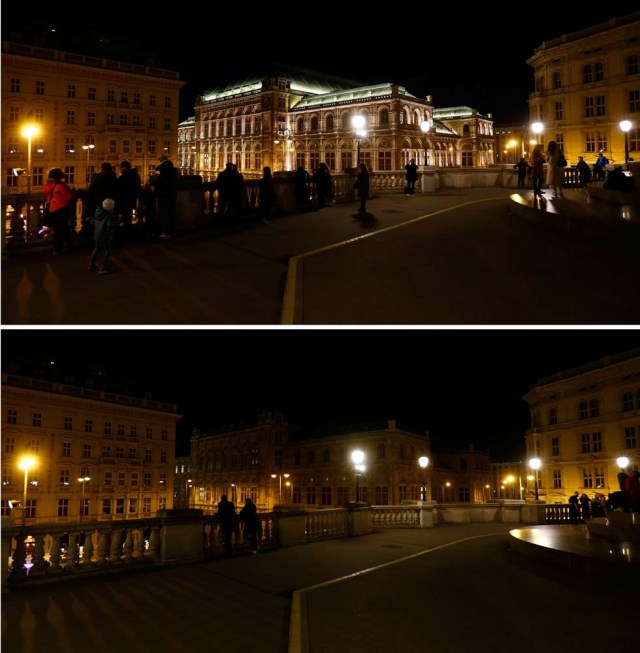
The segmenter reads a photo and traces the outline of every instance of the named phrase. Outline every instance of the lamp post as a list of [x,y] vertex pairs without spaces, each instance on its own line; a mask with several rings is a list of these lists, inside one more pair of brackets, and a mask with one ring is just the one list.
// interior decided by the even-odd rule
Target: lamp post
[[24,471],[24,484],[23,489],[22,512],[22,526],[24,527],[26,521],[27,499],[28,478],[29,470],[37,465],[37,460],[32,456],[27,455],[20,460],[18,467]]
[[534,470],[535,497],[535,500],[538,501],[539,500],[538,477],[538,471],[542,464],[540,458],[533,458],[529,460],[529,467]]
[[278,474],[273,473],[271,476],[273,479],[278,478],[279,480],[279,503],[281,506],[282,502],[282,478],[288,479],[290,477],[290,473]]
[[631,121],[627,120],[622,120],[619,124],[620,128],[624,133],[625,155],[625,166],[628,171],[629,169],[629,156],[628,137],[628,133],[632,126]]
[[426,483],[425,470],[429,463],[429,458],[426,456],[421,456],[418,460],[419,465],[422,470],[422,480],[421,497],[422,501],[426,501],[427,499]]
[[420,122],[420,128],[424,136],[424,164],[426,168],[429,164],[428,158],[427,139],[427,135],[431,127],[431,122],[427,120]]
[[189,487],[191,487],[192,481],[192,479],[187,479],[185,483],[185,501],[187,509],[189,505]]
[[351,117],[351,124],[354,131],[357,137],[357,155],[356,166],[358,166],[360,162],[361,140],[367,133],[365,129],[366,125],[366,116],[359,114],[357,114]]
[[515,479],[513,475],[508,475],[504,480],[503,482],[505,486],[510,487],[510,492],[511,498],[514,498],[514,494],[513,485]]
[[21,135],[27,138],[27,192],[26,215],[26,227],[25,232],[27,241],[29,239],[30,229],[31,205],[30,207],[31,200],[32,176],[32,140],[34,136],[38,134],[39,130],[36,126],[28,124],[24,128]]
[[629,458],[625,456],[621,456],[616,459],[616,462],[620,470],[618,474],[618,478],[619,486],[620,491],[624,492],[624,483],[626,476],[626,469],[629,464]]
[[354,465],[355,474],[356,480],[356,502],[359,503],[360,501],[360,490],[359,479],[361,474],[365,471],[365,467],[363,463],[365,456],[364,452],[360,450],[354,450],[351,454],[351,458]]
[[85,489],[86,483],[90,481],[90,477],[88,476],[78,477],[78,482],[82,483],[81,490],[80,516],[81,520],[85,514],[86,510],[85,497]]
[[90,178],[90,172],[89,168],[90,162],[90,155],[91,151],[95,148],[94,144],[88,141],[87,143],[81,147],[86,151],[86,180],[87,188],[89,187],[91,179]]
[[544,130],[544,126],[542,122],[535,122],[531,124],[531,130],[536,136],[536,143],[540,143],[540,135],[543,131]]
[[291,142],[291,130],[287,128],[276,129],[276,137],[274,140],[274,144],[279,144],[282,140],[282,147],[283,151],[282,156],[282,169],[284,172],[287,168],[286,155],[286,144]]

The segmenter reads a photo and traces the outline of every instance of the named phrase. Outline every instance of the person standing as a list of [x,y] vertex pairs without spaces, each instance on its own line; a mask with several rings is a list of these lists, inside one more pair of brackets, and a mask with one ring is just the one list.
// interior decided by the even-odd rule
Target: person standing
[[233,556],[233,534],[237,527],[237,517],[234,503],[228,500],[227,495],[222,495],[221,500],[218,504],[217,515],[225,549],[228,557]]
[[117,223],[117,219],[115,213],[115,201],[110,198],[106,198],[96,210],[93,220],[94,232],[94,248],[90,258],[87,270],[92,271],[96,269],[95,263],[99,250],[102,249],[103,253],[102,263],[98,273],[102,276],[111,272],[109,268],[109,259]]
[[572,524],[578,524],[579,522],[580,513],[579,492],[575,491],[573,495],[568,499],[569,507],[569,519]]
[[329,206],[334,206],[332,180],[331,174],[327,165],[325,162],[321,162],[314,174],[314,178],[316,186],[317,199],[318,203],[318,208],[323,208],[326,200]]
[[64,244],[71,240],[70,220],[72,208],[74,204],[74,194],[64,180],[65,174],[61,168],[52,168],[48,174],[48,178],[43,190],[44,192],[45,200],[48,204],[50,213],[49,223],[54,230],[53,245],[53,253],[57,255],[63,251]]
[[587,494],[583,493],[580,497],[580,501],[583,521],[587,521],[591,519],[591,500]]
[[133,213],[136,208],[139,193],[142,184],[140,177],[136,169],[131,167],[131,163],[125,160],[121,162],[120,167],[121,174],[117,178],[118,190],[116,212],[121,219],[124,227],[125,235],[129,236],[131,233]]
[[243,536],[245,541],[248,541],[251,549],[252,554],[256,554],[258,550],[258,534],[260,523],[257,514],[257,507],[251,498],[246,498],[245,503],[239,514],[239,519],[244,525]]
[[418,178],[418,174],[417,173],[418,167],[416,164],[415,159],[411,159],[409,163],[405,167],[406,175],[405,173],[406,183],[405,194],[410,196],[415,194],[415,185]]
[[298,208],[305,210],[308,208],[309,202],[309,189],[308,185],[309,179],[309,175],[301,164],[297,168],[295,178],[295,197]]
[[162,156],[152,178],[152,185],[156,201],[157,215],[159,223],[160,235],[160,239],[167,239],[175,234],[176,222],[177,182],[178,176],[178,172],[173,163],[168,157]]
[[544,170],[544,161],[543,146],[540,144],[536,144],[533,149],[531,156],[531,177],[534,196],[541,196],[544,192],[542,189]]
[[594,179],[600,181],[604,181],[606,176],[606,167],[609,163],[609,159],[605,156],[604,151],[600,151],[597,159],[593,167],[594,173]]
[[513,166],[517,171],[517,187],[520,189],[524,189],[525,187],[526,178],[529,166],[525,158],[521,157],[520,161]]
[[269,166],[265,166],[263,169],[263,177],[259,180],[258,195],[258,203],[262,216],[262,220],[265,224],[269,224],[271,221],[271,215],[275,201],[275,190],[273,177]]
[[357,192],[357,196],[360,201],[360,205],[358,212],[366,212],[366,201],[368,197],[370,185],[369,180],[369,175],[366,163],[360,162],[357,177],[355,184],[355,188]]
[[583,157],[579,155],[577,164],[576,169],[578,173],[578,180],[580,188],[586,188],[591,177],[591,171],[589,165],[585,162]]
[[563,198],[564,168],[567,164],[563,153],[556,141],[552,140],[548,143],[547,154],[547,162],[549,166],[548,181],[549,186],[553,189],[555,198],[559,197]]

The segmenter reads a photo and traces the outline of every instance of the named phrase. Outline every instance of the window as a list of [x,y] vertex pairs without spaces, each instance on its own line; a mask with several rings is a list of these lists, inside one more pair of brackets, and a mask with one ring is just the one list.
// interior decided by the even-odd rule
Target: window
[[150,155],[155,155],[156,153],[156,141],[153,139],[149,139],[147,145],[147,153]]
[[332,488],[323,486],[321,489],[321,505],[332,505]]
[[159,475],[159,479],[158,483],[160,489],[166,489],[167,487],[167,477],[166,473],[160,473]]
[[166,450],[162,450],[160,453],[160,462],[163,463],[167,463],[168,459],[167,458],[167,452]]
[[360,486],[360,500],[361,502],[368,503],[368,487],[364,486]]
[[106,470],[108,471],[104,471],[103,482],[104,486],[112,486],[113,484],[113,473],[114,472]]
[[110,515],[111,513],[111,499],[103,499],[102,502],[102,514],[105,515]]
[[554,75],[553,76],[552,81],[553,89],[560,89],[562,86],[562,77],[561,72],[557,71],[552,74]]
[[123,498],[117,498],[115,502],[115,513],[119,515],[123,515],[125,512],[125,499]]
[[126,104],[128,103],[128,92],[126,91],[121,91],[121,103]]
[[578,406],[578,419],[587,419],[588,417],[588,406],[586,401],[581,401]]
[[135,459],[137,456],[137,449],[135,448],[130,447],[128,453],[128,457],[131,459]]
[[592,488],[594,487],[592,470],[584,467],[583,472],[583,488]]
[[581,436],[581,452],[584,453],[590,453],[591,451],[590,440],[590,434],[588,433],[582,433]]
[[317,116],[313,116],[310,121],[310,131],[313,132],[317,132],[319,127],[318,119]]
[[91,458],[92,450],[92,444],[90,443],[84,443],[83,448],[83,458]]
[[69,501],[67,497],[62,499],[58,499],[57,513],[58,517],[68,517]]
[[551,440],[552,456],[559,456],[560,454],[559,438],[554,436]]
[[15,438],[13,437],[5,437],[4,440],[4,453],[14,453],[15,451]]
[[306,504],[309,505],[315,505],[316,503],[316,487],[314,486],[307,486],[306,491]]
[[65,146],[65,153],[69,154],[70,153],[75,153],[75,138],[70,136],[66,136],[65,139],[64,148]]
[[584,101],[585,101],[585,114],[584,112],[585,117],[591,117],[595,116],[595,106],[593,97],[586,97]]
[[385,458],[385,445],[381,443],[377,447],[376,452],[376,456],[377,460],[384,460]]
[[123,424],[118,424],[117,427],[117,436],[124,436],[125,434],[125,425]]
[[459,501],[462,502],[469,502],[470,500],[470,489],[467,487],[461,487],[458,489]]
[[140,105],[141,103],[141,96],[139,92],[134,92],[133,95],[133,104],[136,105]]
[[152,439],[153,437],[153,428],[151,427],[147,427],[146,430],[146,438],[148,439]]
[[130,478],[130,484],[132,488],[137,488],[139,485],[139,476],[138,472],[132,472]]
[[63,425],[64,430],[72,430],[73,426],[73,418],[68,416],[64,418],[64,427]]
[[629,56],[627,64],[628,75],[634,75],[640,73],[640,57],[634,54]]
[[130,437],[133,438],[137,438],[137,426],[135,425],[131,425],[130,428]]
[[9,120],[12,122],[18,122],[20,119],[20,108],[17,106],[13,105],[11,106],[10,107],[9,116]]
[[90,100],[96,100],[97,96],[96,87],[89,87],[88,90],[87,94],[87,98]]
[[122,126],[126,126],[128,123],[128,116],[125,114],[120,114],[119,117],[119,125]]
[[277,447],[274,451],[274,465],[279,468],[282,464],[283,457],[282,454],[282,449]]
[[75,98],[76,96],[76,86],[71,84],[70,83],[67,87],[67,98]]
[[640,111],[640,90],[629,90],[629,112],[635,113]]
[[[164,130],[170,131],[172,127],[171,126],[171,119],[169,118],[165,118],[164,121]],[[238,125],[239,123],[241,121],[238,121]]]
[[130,154],[131,152],[131,143],[129,139],[123,139],[122,144],[122,152],[125,154]]
[[36,427],[37,426],[42,426],[42,414],[38,412],[34,412],[32,415],[32,426]]
[[633,396],[632,392],[625,392],[622,396],[622,411],[629,411],[633,410]]
[[151,473],[149,472],[144,472],[143,475],[143,487],[146,488],[150,488],[151,486],[152,480]]
[[549,424],[551,425],[555,425],[558,423],[557,416],[557,409],[558,408],[554,407],[549,409]]
[[323,464],[330,464],[331,462],[331,457],[330,450],[326,449],[324,449],[322,455],[322,460]]
[[124,458],[124,447],[118,446],[117,448],[116,446],[115,457],[118,458]]
[[145,514],[150,514],[151,512],[151,499],[147,497],[146,497],[142,499],[142,513]]
[[91,419],[85,419],[85,425],[84,430],[87,434],[93,432],[93,420]]
[[10,84],[10,88],[12,93],[20,93],[21,84],[21,80],[18,78],[12,78]]
[[559,120],[557,121],[563,120],[563,105],[562,101],[557,101],[554,103],[555,109],[555,120]]
[[17,424],[17,410],[15,409],[8,409],[7,414],[7,424]]
[[115,101],[115,90],[113,89],[108,89],[107,92],[107,102],[114,103]]
[[75,110],[67,110],[66,115],[66,124],[69,125],[75,125],[76,123],[76,114]]
[[592,399],[589,403],[589,409],[590,417],[594,418],[599,416],[599,400],[597,399]]
[[313,451],[309,451],[307,455],[307,464],[310,465],[314,465],[315,463],[315,452]]
[[60,469],[59,481],[59,485],[65,486],[69,486],[70,484],[70,470],[68,469],[62,469],[61,471]]
[[592,438],[592,452],[602,452],[602,441],[601,432],[594,432],[591,434]]
[[113,113],[106,113],[105,118],[105,124],[108,125],[115,125],[115,114]]
[[388,505],[388,486],[375,486],[375,501],[376,505]]
[[148,128],[151,129],[155,129],[156,127],[156,117],[154,116],[149,116],[148,119]]
[[69,442],[63,442],[62,445],[62,457],[71,457],[71,443]]
[[636,427],[633,426],[629,427],[625,427],[624,431],[625,443],[625,448],[632,449],[637,448]]
[[334,119],[332,115],[328,115],[325,122],[327,132],[333,132],[334,130]]
[[594,66],[594,80],[597,81],[603,81],[604,79],[604,66],[602,62],[597,62]]
[[43,81],[37,81],[36,83],[36,87],[35,89],[36,95],[45,95],[45,82]]
[[590,65],[585,65],[583,68],[583,83],[591,83],[593,80],[593,75],[592,66]]
[[117,486],[121,487],[126,485],[126,473],[123,471],[119,471],[117,474]]
[[111,447],[108,445],[103,445],[102,450],[102,456],[105,457],[110,457],[111,455]]
[[553,469],[555,470],[552,470],[552,481],[553,487],[554,489],[558,489],[562,488],[562,474],[561,470],[557,469]]

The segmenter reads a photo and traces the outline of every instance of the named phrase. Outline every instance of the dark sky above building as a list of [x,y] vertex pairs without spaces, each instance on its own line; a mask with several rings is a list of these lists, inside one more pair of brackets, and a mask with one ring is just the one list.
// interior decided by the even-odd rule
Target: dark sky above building
[[27,10],[19,3],[2,2],[3,34],[13,22],[32,23],[43,29],[57,28],[62,46],[69,43],[66,34],[85,37],[94,43],[104,43],[104,54],[130,44],[164,66],[180,71],[186,86],[181,98],[181,120],[189,116],[197,93],[234,81],[262,68],[263,63],[274,60],[335,74],[366,83],[390,82],[401,84],[419,98],[431,94],[436,107],[467,105],[492,115],[497,124],[528,123],[528,96],[533,90],[533,71],[525,62],[543,42],[637,10],[637,2],[622,1],[610,9],[606,3],[593,3],[588,10],[569,4],[556,6],[549,12],[488,4],[465,8],[460,5],[402,5],[376,8],[372,5],[309,6],[308,12],[295,5],[252,5],[237,3],[117,3],[93,5],[73,0],[54,6],[40,1],[30,3]]
[[640,346],[640,330],[513,329],[307,329],[85,330],[25,331],[4,329],[2,333],[3,366],[11,352],[42,350],[76,362],[78,366],[95,365],[124,378],[145,380],[153,388],[155,398],[175,403],[185,418],[179,423],[180,453],[184,453],[193,426],[205,432],[242,419],[254,419],[263,408],[282,409],[292,421],[312,430],[321,424],[344,425],[391,419],[431,432],[434,449],[452,450],[470,445],[489,451],[495,459],[516,457],[524,452],[524,434],[529,425],[529,407],[521,398],[537,379]]

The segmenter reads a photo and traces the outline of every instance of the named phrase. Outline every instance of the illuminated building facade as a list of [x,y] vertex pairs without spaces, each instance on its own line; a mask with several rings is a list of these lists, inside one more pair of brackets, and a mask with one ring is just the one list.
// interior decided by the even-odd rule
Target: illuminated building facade
[[[484,485],[489,482],[490,474],[488,455],[472,450],[448,454],[439,454],[432,460],[429,432],[419,434],[399,427],[395,420],[347,432],[311,434],[299,431],[282,413],[263,411],[255,424],[232,426],[217,433],[201,434],[195,430],[191,440],[190,478],[192,482],[190,506],[212,511],[224,493],[240,507],[248,496],[263,510],[271,510],[274,505],[293,504],[309,510],[336,507],[356,500],[356,487],[361,501],[377,505],[396,505],[404,501],[415,501],[421,498],[422,482],[426,481],[428,499],[451,501],[484,501]],[[350,456],[355,449],[364,452],[363,470],[357,472]],[[424,473],[417,463],[422,455],[429,457],[430,461]]]
[[61,51],[49,48],[6,41],[2,47],[2,158],[4,165],[4,186],[11,193],[26,192],[22,185],[26,178],[14,175],[14,169],[26,169],[28,165],[28,140],[22,135],[26,125],[32,125],[37,130],[31,141],[31,188],[34,193],[41,192],[50,168],[59,167],[64,171],[67,183],[78,188],[86,187],[93,171],[99,171],[101,163],[110,162],[116,170],[122,160],[129,160],[143,178],[155,168],[161,155],[176,158],[176,140],[179,117],[179,90],[183,85],[177,72],[100,57]]
[[[36,373],[28,374],[21,368],[2,373],[2,482],[0,502],[2,516],[12,516],[16,521],[22,519],[22,511],[10,508],[14,501],[26,499],[25,524],[152,517],[161,509],[173,507],[176,424],[180,417],[176,411],[176,406],[122,393],[117,386],[93,383],[89,378],[66,376],[60,378],[43,368]],[[24,472],[19,466],[26,455],[33,457],[33,466]]]
[[610,161],[624,165],[625,157],[624,134],[620,126],[620,121],[629,120],[634,124],[628,134],[630,156],[637,159],[640,154],[640,12],[635,12],[543,43],[527,61],[534,71],[534,90],[529,99],[530,122],[543,122],[542,142],[556,141],[563,149],[569,164],[576,164],[580,155],[589,163],[593,165],[601,149]]
[[[281,70],[274,74],[245,80],[202,94],[195,105],[195,115],[180,124],[178,140],[178,162],[183,173],[198,174],[211,181],[228,161],[235,163],[242,172],[254,176],[262,175],[263,166],[271,166],[273,171],[291,171],[300,166],[312,172],[323,160],[334,173],[356,168],[358,155],[373,172],[401,170],[412,158],[423,165],[425,152],[432,166],[486,166],[492,163],[493,138],[491,118],[467,107],[434,110],[431,95],[423,99],[411,95],[404,87],[389,83],[366,86],[309,71]],[[358,116],[363,126],[356,127],[353,121]]]
[[543,462],[540,471],[540,499],[549,503],[564,502],[576,491],[593,496],[594,492],[605,494],[619,490],[617,476],[620,471],[617,458],[625,456],[637,470],[640,466],[640,349],[634,349],[593,362],[537,381],[523,398],[531,407],[531,427],[526,434],[527,460],[538,458]]

